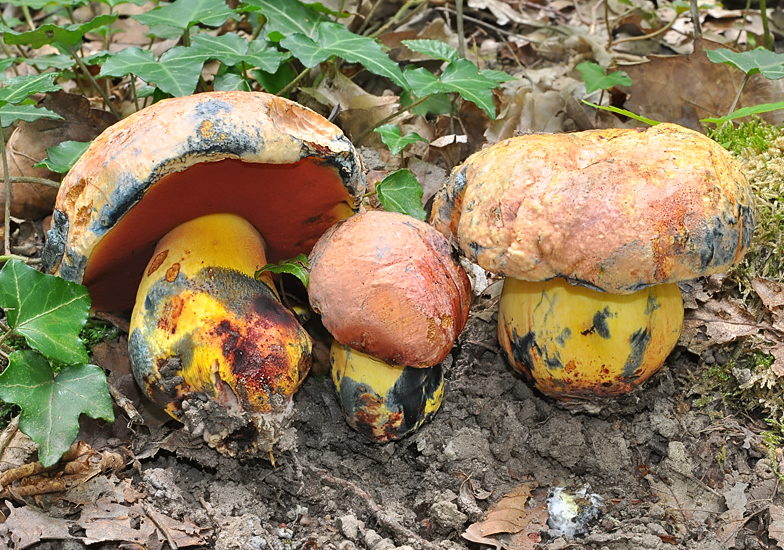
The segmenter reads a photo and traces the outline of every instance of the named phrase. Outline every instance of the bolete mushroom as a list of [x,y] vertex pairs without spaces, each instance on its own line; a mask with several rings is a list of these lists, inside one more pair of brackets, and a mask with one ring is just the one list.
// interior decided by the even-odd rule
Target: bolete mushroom
[[532,134],[503,141],[472,155],[463,165],[455,169],[434,202],[431,224],[457,242],[465,256],[485,269],[506,277],[499,309],[498,337],[512,364],[546,394],[565,400],[622,394],[641,384],[659,369],[679,338],[684,310],[676,282],[722,271],[739,261],[750,242],[755,224],[752,192],[739,167],[727,151],[702,134],[671,124],[661,124],[646,130],[610,129],[558,135]]
[[280,304],[269,275],[255,281],[253,272],[268,263],[309,253],[318,238],[334,223],[355,213],[365,188],[359,159],[345,135],[322,117],[290,101],[263,93],[215,92],[161,101],[110,127],[96,139],[62,182],[44,254],[45,268],[89,287],[95,310],[127,314],[135,307],[130,335],[130,353],[136,379],[149,397],[225,453],[268,451],[281,434],[276,416],[284,413],[310,365],[310,341],[291,313]]
[[371,440],[381,442],[400,438],[418,427],[439,408],[443,391],[443,372],[440,364],[449,353],[467,321],[471,297],[470,283],[464,270],[451,258],[448,241],[428,224],[399,213],[369,211],[340,222],[321,237],[310,255],[311,270],[308,291],[311,308],[321,315],[322,323],[335,339],[331,349],[332,374],[348,424]]

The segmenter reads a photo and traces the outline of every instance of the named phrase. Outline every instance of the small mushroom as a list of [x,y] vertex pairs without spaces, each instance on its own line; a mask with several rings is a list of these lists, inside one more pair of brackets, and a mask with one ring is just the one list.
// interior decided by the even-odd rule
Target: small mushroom
[[506,140],[473,155],[453,173],[434,201],[431,224],[457,242],[469,260],[506,278],[499,309],[499,340],[515,368],[531,378],[542,392],[563,400],[622,394],[641,384],[659,369],[679,338],[684,310],[675,282],[720,272],[739,261],[750,242],[754,225],[753,196],[740,168],[727,151],[703,135],[672,124],[663,124],[644,130],[601,130],[559,135],[534,134]]
[[102,132],[63,181],[43,256],[46,269],[86,285],[91,293],[94,310],[128,315],[135,306],[129,339],[135,378],[147,395],[215,447],[226,453],[266,453],[282,435],[282,418],[290,408],[290,400],[310,366],[310,341],[291,313],[280,304],[269,275],[254,281],[254,272],[266,264],[309,253],[318,238],[337,221],[355,213],[365,189],[360,162],[347,138],[324,118],[293,102],[263,93],[215,92],[162,101],[131,116]]
[[438,411],[442,402],[445,388],[443,369],[440,363],[428,368],[405,367],[386,363],[333,340],[330,358],[332,379],[348,425],[373,442],[385,442],[398,439],[415,430],[427,421]]
[[470,283],[464,270],[451,257],[448,242],[428,224],[398,213],[372,211],[357,215],[339,223],[323,235],[310,254],[311,271],[308,291],[311,308],[320,314],[324,326],[335,338],[331,351],[332,373],[343,409],[350,425],[374,441],[398,439],[416,428],[439,407],[443,381],[440,363],[445,359],[467,321],[471,297]]

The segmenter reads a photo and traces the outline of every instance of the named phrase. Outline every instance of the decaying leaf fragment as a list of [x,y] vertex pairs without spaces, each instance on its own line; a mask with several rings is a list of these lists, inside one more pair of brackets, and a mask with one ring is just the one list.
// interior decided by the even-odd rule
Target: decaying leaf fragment
[[536,491],[538,484],[534,482],[528,482],[520,485],[488,509],[486,520],[471,524],[461,536],[472,542],[494,546],[499,550],[503,548],[507,550],[534,550],[541,539],[539,531],[545,529],[548,516],[546,500],[546,491]]
[[784,548],[784,507],[772,504],[769,506],[770,522],[768,529],[768,536],[777,543],[777,547]]
[[58,467],[54,468],[46,468],[39,462],[31,462],[18,467],[7,470],[0,475],[0,498],[11,498],[22,501],[26,497],[52,493],[63,492],[82,483],[102,473],[121,470],[125,464],[125,459],[121,454],[111,451],[96,451],[83,441],[78,441],[63,456]]

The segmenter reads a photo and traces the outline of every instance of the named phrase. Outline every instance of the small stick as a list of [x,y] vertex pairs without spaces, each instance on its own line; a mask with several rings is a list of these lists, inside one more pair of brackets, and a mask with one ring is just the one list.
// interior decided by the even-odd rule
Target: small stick
[[495,354],[497,354],[501,353],[498,349],[494,347],[484,343],[472,340],[466,340],[465,343],[468,344],[475,345],[479,347],[481,347]]
[[20,415],[14,417],[4,429],[0,435],[0,456],[2,456],[11,441],[16,433],[18,429]]
[[162,533],[165,537],[168,543],[172,550],[177,550],[179,547],[173,539],[168,531],[155,517],[155,511],[145,504],[143,508],[145,514]]
[[329,474],[325,471],[311,466],[307,466],[314,472],[320,476],[325,482],[343,487],[350,490],[356,495],[363,499],[368,507],[373,512],[380,524],[395,532],[399,536],[414,540],[422,548],[429,550],[443,550],[441,547],[424,539],[398,522],[394,519],[384,513],[380,507],[372,498],[369,494],[350,481],[335,477]]

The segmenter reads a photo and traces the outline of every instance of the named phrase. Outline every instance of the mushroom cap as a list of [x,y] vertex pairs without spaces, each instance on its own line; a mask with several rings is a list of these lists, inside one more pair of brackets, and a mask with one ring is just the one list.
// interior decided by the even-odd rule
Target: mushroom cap
[[439,231],[455,240],[468,259],[497,274],[529,281],[542,281],[561,276],[576,284],[613,293],[630,293],[650,285],[679,281],[720,272],[739,261],[751,241],[754,224],[754,205],[751,189],[737,163],[725,149],[704,135],[673,124],[662,124],[646,129],[608,129],[566,134],[534,134],[512,138],[475,153],[461,166],[456,168],[434,202],[431,222]]
[[334,223],[355,213],[365,188],[359,157],[343,133],[321,116],[289,100],[265,93],[215,92],[164,100],[136,113],[105,130],[64,178],[55,207],[53,226],[44,251],[44,268],[88,286],[96,310],[126,312],[133,306],[137,286],[157,241],[171,229],[190,219],[213,213],[235,213],[245,218],[261,232],[267,244],[267,259],[273,263],[309,252],[318,238]]
[[350,218],[338,224],[322,236],[310,255],[311,270],[308,291],[311,307],[321,315],[324,326],[339,342],[390,364],[423,368],[433,366],[444,359],[467,322],[471,298],[470,283],[464,269],[451,258],[448,241],[429,225],[406,215],[388,212],[370,211]]

